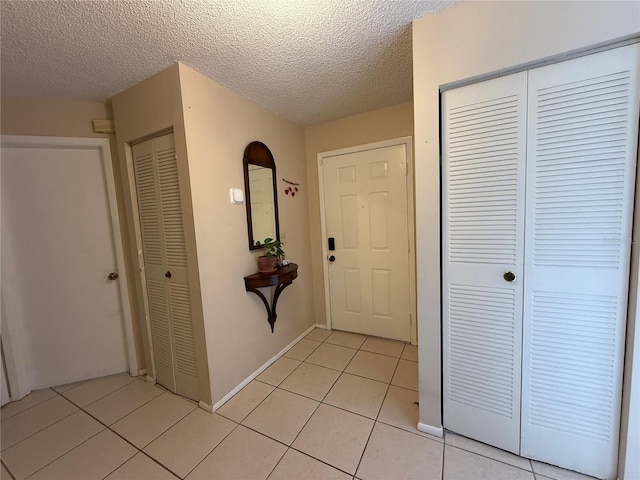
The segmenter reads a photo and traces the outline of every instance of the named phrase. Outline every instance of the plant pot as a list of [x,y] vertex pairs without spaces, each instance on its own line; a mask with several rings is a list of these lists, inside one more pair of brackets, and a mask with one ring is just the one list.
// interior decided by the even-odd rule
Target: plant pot
[[258,269],[260,273],[273,273],[277,270],[278,266],[278,257],[258,256]]

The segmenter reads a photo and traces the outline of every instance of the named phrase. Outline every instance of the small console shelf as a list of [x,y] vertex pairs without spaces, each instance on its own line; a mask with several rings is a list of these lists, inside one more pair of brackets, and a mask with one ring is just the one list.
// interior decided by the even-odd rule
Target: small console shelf
[[[267,311],[269,325],[270,323],[272,334],[274,330],[274,325],[277,318],[276,307],[278,299],[283,290],[292,283],[297,276],[297,272],[298,268],[297,264],[291,263],[273,272],[275,273],[256,273],[244,277],[245,287],[246,291],[254,293],[259,296],[264,304]],[[271,307],[263,293],[257,289],[264,287],[275,287]]]

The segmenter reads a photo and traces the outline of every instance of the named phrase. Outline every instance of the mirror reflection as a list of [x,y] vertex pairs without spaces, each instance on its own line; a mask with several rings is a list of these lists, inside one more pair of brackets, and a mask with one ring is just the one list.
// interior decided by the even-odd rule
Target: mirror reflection
[[260,249],[265,238],[273,238],[279,240],[279,233],[276,174],[275,160],[267,146],[260,142],[256,141],[251,143],[246,147],[243,158],[249,246],[250,250]]
[[271,169],[254,165],[249,165],[249,184],[251,196],[252,223],[254,242],[258,241],[262,242],[266,238],[276,238],[275,207],[273,181],[273,172]]

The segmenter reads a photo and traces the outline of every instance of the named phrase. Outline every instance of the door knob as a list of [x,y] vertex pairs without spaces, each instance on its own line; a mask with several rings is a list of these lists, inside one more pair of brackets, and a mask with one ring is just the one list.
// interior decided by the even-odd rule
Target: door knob
[[512,282],[516,280],[517,277],[515,273],[511,271],[508,271],[503,274],[503,278],[508,282]]
[[108,274],[107,279],[111,281],[115,280],[119,278],[119,274],[116,272],[112,272]]
[[328,261],[330,262],[334,262],[336,258],[334,257],[336,256],[332,255],[328,257]]
[[164,274],[166,278],[171,278],[172,276],[171,272],[169,271],[168,271]]

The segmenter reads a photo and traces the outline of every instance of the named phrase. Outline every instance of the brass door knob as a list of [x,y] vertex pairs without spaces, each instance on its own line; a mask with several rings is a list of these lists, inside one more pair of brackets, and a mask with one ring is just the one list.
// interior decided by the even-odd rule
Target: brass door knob
[[112,272],[108,274],[107,279],[111,281],[115,280],[119,278],[119,274],[116,272]]

